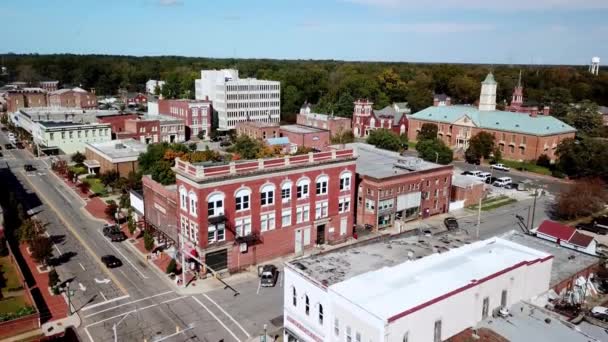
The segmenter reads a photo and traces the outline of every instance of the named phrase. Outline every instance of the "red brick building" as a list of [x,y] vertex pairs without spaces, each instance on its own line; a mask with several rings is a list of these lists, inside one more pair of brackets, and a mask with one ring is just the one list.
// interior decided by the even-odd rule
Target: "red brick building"
[[188,140],[198,137],[199,132],[201,132],[205,140],[209,139],[211,131],[211,127],[213,111],[212,106],[210,101],[202,100],[170,100],[158,99],[158,113],[164,115],[170,116],[175,118],[184,120],[185,128],[185,139]]
[[296,123],[299,125],[313,127],[330,131],[331,136],[339,135],[345,132],[352,131],[352,123],[350,118],[347,118],[324,114],[315,113],[311,112],[311,104],[305,103],[300,110],[300,112],[297,116]]
[[345,145],[355,150],[358,157],[357,162],[357,192],[356,215],[355,220],[358,225],[371,225],[376,229],[389,227],[407,221],[448,212],[449,208],[453,165],[440,165],[424,161],[418,158],[401,156],[397,153],[376,148],[374,146],[362,143],[353,143]]
[[[274,143],[275,138],[287,138],[291,145],[306,147],[315,149],[319,151],[324,150],[330,143],[330,131],[310,126],[298,125],[285,125],[281,126],[277,123],[262,122],[256,121],[244,121],[236,124],[236,129],[237,135],[246,135],[254,139],[258,139]],[[266,140],[274,139],[270,141]]]
[[379,129],[387,129],[391,130],[397,134],[405,134],[408,129],[408,120],[407,115],[411,112],[406,103],[395,103],[380,110],[374,111],[372,107],[373,103],[365,99],[361,99],[354,102],[354,109],[352,126],[352,130],[355,137],[359,138],[363,138],[368,136],[372,130]]
[[6,96],[7,106],[7,112],[12,113],[22,108],[43,107],[48,106],[47,97],[46,91],[40,88],[24,88],[22,89],[12,90],[8,92]]
[[576,129],[551,116],[543,114],[549,110],[547,108],[542,115],[535,111],[528,113],[496,110],[496,84],[491,73],[482,84],[479,106],[459,105],[432,106],[414,114],[409,117],[410,128],[408,132],[409,141],[415,141],[423,124],[432,123],[438,125],[438,138],[444,141],[447,145],[463,152],[468,148],[470,138],[480,132],[488,132],[494,136],[496,146],[501,150],[503,158],[513,160],[537,160],[540,155],[545,154],[552,160],[556,159],[555,151],[559,143],[566,138],[574,138]]
[[147,227],[150,227],[161,234],[171,244],[176,244],[179,240],[179,229],[176,218],[179,217],[178,209],[178,194],[176,185],[171,185],[165,186],[153,180],[147,175],[142,177],[144,205],[144,220]]
[[38,82],[38,86],[48,92],[52,92],[57,90],[58,88],[59,81],[55,80],[51,80],[47,81],[42,81]]
[[72,108],[93,109],[97,108],[97,100],[96,95],[76,86],[75,88],[69,88],[53,91],[48,94],[49,106],[54,107]]
[[450,199],[452,203],[461,202],[459,207],[466,207],[479,204],[479,198],[483,198],[485,192],[484,188],[486,183],[475,177],[456,174],[452,178],[451,198]]
[[130,119],[137,119],[139,115],[135,114],[117,114],[115,115],[111,115],[99,116],[97,119],[98,122],[103,123],[107,123],[111,125],[111,130],[113,134],[113,138],[116,138],[117,134],[125,131],[125,122]]
[[124,114],[120,115],[110,115],[98,117],[99,122],[111,124],[113,137],[117,139],[133,139],[138,140],[146,144],[161,142],[181,142],[185,141],[185,130],[184,121],[170,116],[162,115],[147,115],[139,116],[135,114]]
[[126,93],[122,96],[122,100],[125,105],[132,107],[141,105],[142,106],[147,106],[148,100],[148,99],[147,95],[140,93]]
[[191,164],[177,159],[176,166],[180,232],[186,237],[185,250],[194,249],[204,263],[216,271],[226,269],[233,271],[287,254],[298,253],[314,245],[332,244],[344,241],[352,235],[353,217],[352,203],[354,199],[355,156],[352,150],[334,150],[279,158],[246,161],[204,166]]
[[278,123],[257,121],[243,121],[236,124],[236,131],[237,135],[246,135],[250,137],[250,138],[264,140],[271,138],[276,138],[280,137],[280,126]]

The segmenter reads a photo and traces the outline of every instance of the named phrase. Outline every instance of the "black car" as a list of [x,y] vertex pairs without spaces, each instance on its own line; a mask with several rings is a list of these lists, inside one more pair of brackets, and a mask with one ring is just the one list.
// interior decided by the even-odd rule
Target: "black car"
[[600,227],[593,223],[580,223],[575,226],[576,229],[588,231],[599,235],[604,235],[608,234],[608,229],[607,229]]
[[444,218],[444,223],[447,229],[450,230],[458,229],[459,228],[457,220],[453,217],[449,217],[445,219]]
[[127,239],[127,237],[125,233],[121,231],[117,231],[119,232],[113,232],[108,235],[108,236],[112,242],[119,242],[123,241]]
[[122,263],[120,259],[113,255],[105,255],[101,257],[101,261],[105,264],[105,266],[109,268],[113,268],[122,266]]
[[278,271],[277,267],[273,265],[264,265],[261,271],[260,278],[260,283],[262,287],[274,287],[277,281],[279,272]]
[[11,144],[5,144],[5,149],[9,150],[14,149],[13,145]]
[[111,234],[115,234],[121,232],[118,226],[114,224],[105,224],[102,230],[104,236],[109,237]]
[[35,171],[36,169],[30,164],[24,164],[24,170],[27,172]]
[[470,171],[465,171],[460,174],[462,175],[466,175],[464,176],[471,175],[472,175],[472,172]]
[[488,177],[487,179],[486,177],[485,183],[489,184],[493,184],[498,178],[499,177]]
[[3,126],[1,129],[3,131],[8,131],[8,128]]

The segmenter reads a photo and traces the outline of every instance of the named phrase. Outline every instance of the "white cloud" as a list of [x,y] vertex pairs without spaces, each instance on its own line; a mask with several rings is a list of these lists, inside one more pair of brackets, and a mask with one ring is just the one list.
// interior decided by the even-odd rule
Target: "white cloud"
[[163,6],[179,6],[183,5],[183,1],[181,0],[158,0],[158,5]]
[[568,9],[573,10],[580,9],[608,9],[608,1],[604,0],[512,0],[508,1],[504,0],[438,0],[432,1],[408,0],[339,0],[341,1],[354,3],[376,7],[393,9],[397,8],[418,9],[475,9],[498,10],[535,10]]

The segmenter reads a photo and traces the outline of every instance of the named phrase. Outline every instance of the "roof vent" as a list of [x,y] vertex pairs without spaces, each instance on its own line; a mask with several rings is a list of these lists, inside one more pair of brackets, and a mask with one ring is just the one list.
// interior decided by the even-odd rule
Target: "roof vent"
[[431,117],[432,115],[432,113],[429,113],[428,116]]
[[116,145],[115,143],[115,149],[123,149],[127,147],[125,145],[121,143],[117,143]]
[[447,115],[444,115],[444,118],[447,119]]
[[546,128],[548,131],[550,127],[548,126]]
[[499,125],[499,122],[496,122],[496,125]]
[[519,127],[519,124],[516,124],[515,127]]

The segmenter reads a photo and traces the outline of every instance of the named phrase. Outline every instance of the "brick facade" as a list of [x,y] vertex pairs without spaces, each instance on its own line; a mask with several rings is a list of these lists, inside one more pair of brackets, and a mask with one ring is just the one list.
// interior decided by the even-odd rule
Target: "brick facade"
[[390,106],[380,111],[374,111],[372,107],[373,103],[365,99],[361,99],[354,102],[354,109],[352,125],[352,131],[355,137],[360,138],[367,137],[374,129],[388,129],[399,135],[407,133],[408,127],[408,120],[407,115],[403,114],[399,116],[395,113],[389,113]]
[[352,123],[351,119],[347,118],[324,114],[311,113],[310,108],[307,104],[302,108],[296,119],[296,124],[327,130],[329,130],[331,136],[339,135],[345,132],[352,131]]
[[137,159],[128,161],[114,162],[111,160],[98,153],[87,145],[85,145],[85,156],[87,160],[95,160],[99,162],[100,166],[99,173],[103,173],[114,170],[118,172],[119,176],[123,177],[127,177],[130,172],[138,172],[138,163]]
[[[356,224],[361,225],[370,225],[376,228],[392,226],[398,217],[405,221],[417,219],[448,212],[449,208],[451,185],[453,166],[447,165],[427,170],[423,170],[381,179],[363,175],[357,177],[357,191]],[[398,196],[420,193],[420,205],[411,207],[406,210],[398,208]]]
[[200,100],[170,100],[158,99],[158,113],[164,115],[170,116],[175,118],[184,120],[184,123],[186,127],[185,135],[185,139],[189,140],[193,138],[197,138],[199,132],[204,132],[204,139],[209,139],[211,131],[211,125],[212,121],[213,109],[210,101]]
[[464,201],[464,206],[466,207],[478,204],[480,198],[482,198],[484,194],[484,183],[477,183],[467,187],[463,186],[457,186],[453,184],[451,188],[451,198],[450,198],[452,202],[459,201]]
[[103,123],[109,123],[111,126],[111,130],[114,136],[117,134],[125,131],[125,122],[130,119],[135,119],[139,117],[135,114],[120,114],[116,115],[98,117],[98,122]]
[[314,149],[318,151],[325,150],[331,143],[330,131],[327,130],[299,125],[289,125],[285,126],[281,126],[280,135],[282,137],[287,137],[290,143],[300,146]]
[[73,89],[62,89],[49,93],[48,97],[49,101],[49,106],[56,107],[72,108],[93,109],[97,108],[97,99],[96,95],[78,88]]
[[162,232],[164,236],[170,239],[172,243],[177,243],[178,239],[179,227],[177,207],[177,199],[178,195],[175,186],[165,186],[153,180],[147,175],[142,177],[142,181],[144,198],[144,210],[145,214],[144,218],[146,225],[151,227],[156,230]]
[[[204,262],[210,253],[226,250],[227,256],[226,265],[218,266],[234,271],[280,256],[302,251],[316,243],[338,243],[352,236],[354,188],[355,162],[351,149],[271,159],[255,160],[227,165],[199,167],[178,160],[176,166],[180,225],[184,224],[182,231],[188,238],[187,246],[195,247]],[[348,187],[341,181],[341,177],[349,177]],[[302,193],[305,183],[308,187],[307,196]],[[349,209],[341,213],[338,207]],[[222,225],[226,226],[219,236]],[[283,225],[283,214],[285,214],[285,225]],[[238,211],[237,206],[244,206]]]
[[26,90],[19,91],[12,91],[8,92],[7,97],[7,111],[10,113],[15,112],[22,108],[43,107],[47,107],[47,96],[45,91],[39,90],[34,90],[30,91]]
[[258,121],[246,121],[242,122],[238,122],[236,125],[236,129],[237,135],[246,135],[254,139],[259,139],[264,140],[270,138],[275,138],[280,137],[280,127],[278,123],[269,123]]
[[126,138],[128,137],[133,139],[138,140],[146,144],[152,143],[156,143],[161,141],[160,136],[160,121],[156,120],[142,120],[138,118],[134,119],[129,119],[125,121],[125,133],[117,134],[117,138]]

